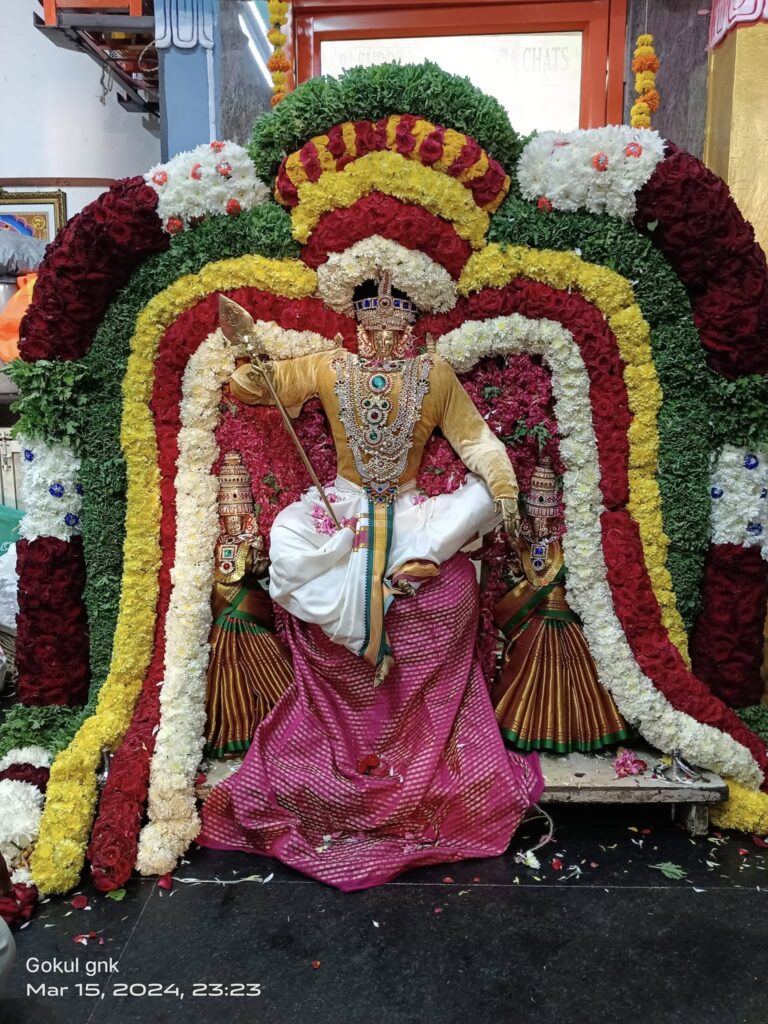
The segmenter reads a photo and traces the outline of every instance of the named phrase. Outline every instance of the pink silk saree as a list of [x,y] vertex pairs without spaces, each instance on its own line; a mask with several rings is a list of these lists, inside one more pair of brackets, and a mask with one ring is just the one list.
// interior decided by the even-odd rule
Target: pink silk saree
[[396,665],[379,688],[373,686],[374,667],[347,649],[329,640],[318,626],[306,624],[286,613],[286,640],[293,656],[295,680],[259,727],[241,768],[214,788],[203,807],[199,845],[219,849],[237,849],[272,856],[307,875],[346,891],[382,884],[409,867],[503,854],[525,813],[540,795],[544,785],[536,756],[509,752],[503,744],[475,649],[478,618],[478,594],[474,567],[464,555],[456,555],[442,566],[439,578],[425,582],[414,596],[396,599],[386,618]]

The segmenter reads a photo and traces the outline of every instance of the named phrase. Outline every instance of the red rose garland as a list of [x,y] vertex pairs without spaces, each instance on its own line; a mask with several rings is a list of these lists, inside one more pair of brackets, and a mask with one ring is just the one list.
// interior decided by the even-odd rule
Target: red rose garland
[[452,225],[424,208],[378,192],[373,192],[357,200],[351,207],[335,209],[322,215],[301,253],[302,260],[314,270],[326,261],[330,253],[343,251],[362,239],[377,235],[394,241],[410,249],[420,250],[444,267],[454,279],[458,278],[471,253],[471,244],[459,236]]
[[9,927],[20,925],[32,918],[37,901],[38,891],[34,885],[17,884],[13,886],[12,892],[5,896],[0,897],[0,916]]
[[703,609],[690,638],[692,663],[696,675],[707,682],[714,693],[733,708],[759,704],[763,691],[763,683],[760,675],[763,656],[765,609],[768,604],[768,567],[757,546],[745,548],[736,544],[719,544],[710,546],[706,558],[703,583]]
[[768,371],[768,270],[764,253],[755,241],[753,228],[741,215],[725,183],[706,168],[700,160],[668,142],[665,159],[658,164],[652,176],[638,194],[635,224],[650,234],[688,290],[693,307],[695,320],[712,369],[728,377]]
[[86,609],[82,597],[86,578],[81,537],[75,537],[70,541],[44,537],[29,541],[22,539],[17,544],[17,561],[19,614],[17,619],[16,664],[19,672],[16,692],[19,702],[29,705],[82,705],[87,699],[90,674]]
[[71,219],[48,248],[35,287],[34,300],[22,322],[20,332],[20,356],[27,361],[54,358],[68,360],[81,358],[86,352],[110,302],[138,265],[150,255],[167,249],[169,240],[156,213],[157,193],[139,176],[120,181]]

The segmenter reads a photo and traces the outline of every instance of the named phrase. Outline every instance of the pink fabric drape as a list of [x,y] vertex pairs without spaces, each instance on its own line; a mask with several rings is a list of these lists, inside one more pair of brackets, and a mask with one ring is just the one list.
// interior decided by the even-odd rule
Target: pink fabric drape
[[328,640],[319,628],[287,616],[287,638],[294,660],[295,681],[257,730],[242,768],[214,788],[203,809],[203,824],[198,844],[219,849],[239,849],[270,855],[308,875],[347,891],[384,883],[408,867],[502,854],[528,808],[537,800],[544,786],[537,759],[505,750],[475,651],[479,603],[474,567],[460,554],[443,566],[440,578],[425,583],[414,597],[398,598],[386,617],[396,665],[379,689],[373,687],[373,669],[362,659]]

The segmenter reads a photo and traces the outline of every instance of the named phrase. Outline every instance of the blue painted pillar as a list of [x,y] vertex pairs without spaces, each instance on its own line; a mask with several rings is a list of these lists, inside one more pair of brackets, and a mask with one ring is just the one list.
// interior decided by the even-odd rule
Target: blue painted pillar
[[218,68],[220,61],[219,0],[155,0],[156,43],[159,59],[161,102],[161,151],[163,160],[169,159],[179,152],[213,140],[219,136],[221,104]]

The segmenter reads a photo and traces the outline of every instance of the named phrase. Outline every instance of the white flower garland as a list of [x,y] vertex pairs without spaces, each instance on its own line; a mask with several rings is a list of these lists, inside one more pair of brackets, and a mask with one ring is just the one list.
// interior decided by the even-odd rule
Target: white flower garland
[[179,452],[175,482],[177,534],[171,596],[166,623],[165,671],[160,693],[160,720],[151,767],[148,806],[149,821],[140,834],[137,870],[146,875],[170,873],[200,829],[193,783],[202,757],[206,716],[205,699],[212,615],[210,597],[213,582],[214,548],[219,531],[218,480],[211,470],[218,454],[215,431],[218,424],[221,388],[234,371],[236,357],[243,352],[228,343],[220,330],[210,335],[190,358],[184,373],[180,411]]
[[245,149],[234,142],[217,142],[198,145],[194,150],[179,153],[166,163],[155,165],[144,175],[146,182],[159,194],[157,212],[167,230],[173,233],[210,215],[221,214],[235,215],[265,202],[269,196],[269,188],[256,176],[253,163]]
[[0,783],[0,806],[2,810],[0,817],[0,851],[10,869],[13,869],[22,852],[37,840],[44,799],[42,792],[33,784],[17,780],[3,779]]
[[81,532],[80,515],[82,500],[82,489],[79,482],[80,461],[71,448],[63,445],[50,445],[37,441],[33,442],[20,435],[18,439],[23,453],[20,493],[22,507],[26,510],[19,527],[20,536],[30,541],[42,537],[51,537],[68,541]]
[[564,553],[568,571],[568,597],[574,611],[579,616],[602,684],[612,693],[622,714],[637,726],[648,742],[665,752],[678,751],[692,762],[759,789],[763,775],[748,749],[723,732],[673,708],[638,666],[614,610],[603,556],[600,517],[603,512],[597,446],[588,402],[589,378],[573,335],[559,324],[546,320],[527,322],[517,314],[484,321],[470,321],[440,338],[436,349],[457,369],[466,370],[485,355],[541,354],[550,369],[560,436],[560,453],[566,468],[563,481],[566,529]]
[[711,511],[711,540],[717,544],[729,543],[745,546],[760,546],[762,557],[768,560],[768,451],[738,448],[727,444],[714,462],[710,483]]
[[586,210],[593,213],[607,213],[623,220],[631,220],[636,210],[636,194],[651,176],[656,166],[664,157],[664,141],[655,131],[623,125],[610,125],[605,127],[567,132],[545,132],[534,137],[524,148],[517,166],[517,175],[523,198],[551,203],[552,208],[565,211]]
[[10,749],[4,757],[0,758],[0,773],[13,765],[20,765],[24,764],[31,765],[36,768],[45,767],[50,767],[52,760],[52,754],[44,748],[36,745],[31,745],[23,747]]
[[378,279],[383,269],[390,272],[392,286],[406,293],[419,310],[432,313],[449,311],[455,304],[457,295],[455,283],[446,269],[421,251],[408,249],[395,241],[374,235],[355,243],[342,252],[333,253],[317,270],[317,294],[330,307],[340,313],[354,315],[353,296],[355,287],[370,279]]
[[337,347],[337,342],[333,339],[329,339],[313,331],[301,331],[290,329],[285,329],[273,321],[256,320],[255,325],[258,330],[258,339],[263,344],[266,355],[272,360],[284,360],[322,351],[332,350]]

